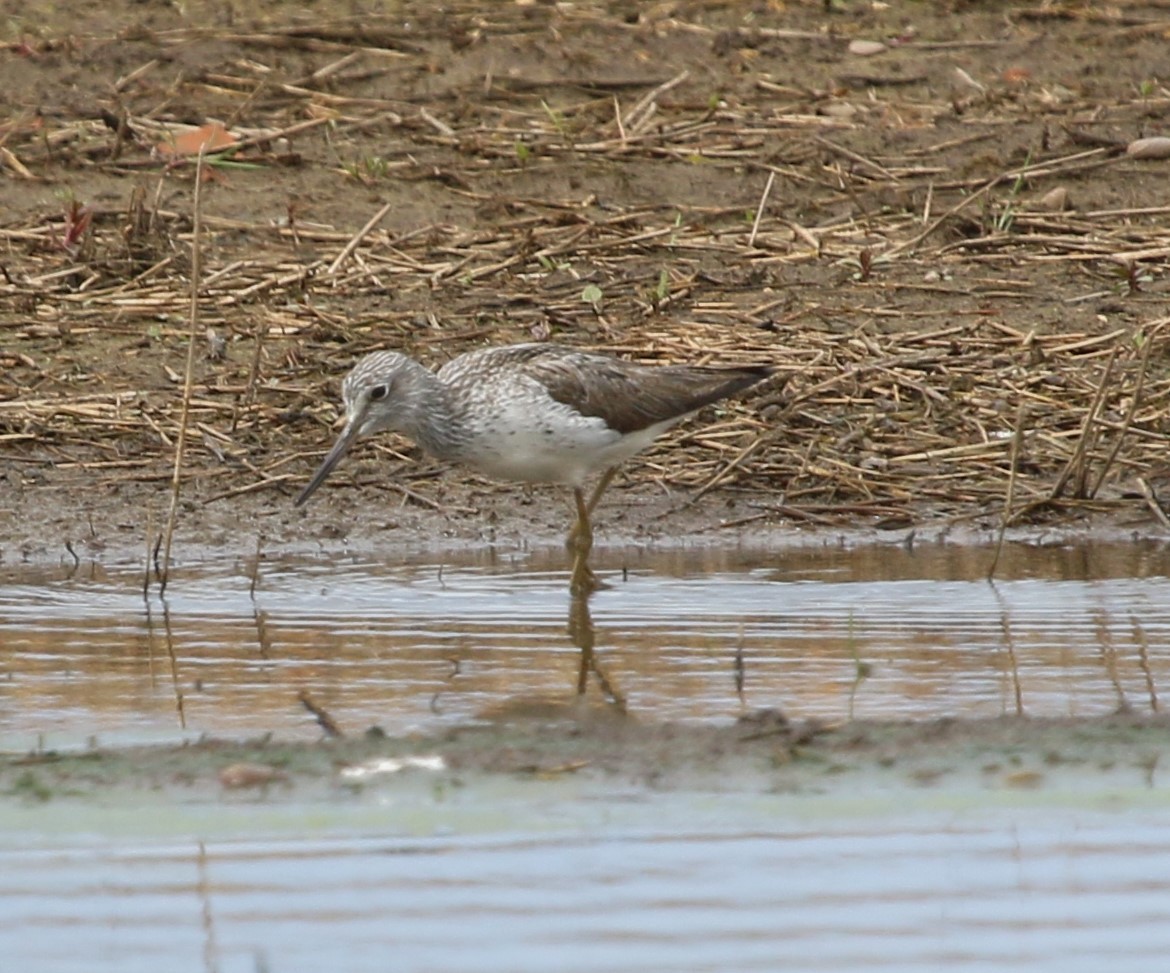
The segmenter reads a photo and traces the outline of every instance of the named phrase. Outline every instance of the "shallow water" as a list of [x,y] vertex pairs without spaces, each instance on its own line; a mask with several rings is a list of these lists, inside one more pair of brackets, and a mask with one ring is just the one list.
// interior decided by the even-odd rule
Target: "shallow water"
[[984,581],[989,551],[948,546],[797,549],[783,552],[674,551],[599,561],[613,585],[590,601],[595,668],[582,679],[580,640],[569,637],[570,607],[558,558],[545,555],[503,557],[492,563],[395,563],[329,559],[264,561],[254,573],[250,565],[199,565],[175,571],[165,601],[154,588],[144,599],[139,572],[94,566],[0,576],[0,749],[173,740],[200,734],[239,736],[262,733],[315,738],[320,731],[297,697],[303,691],[351,732],[377,725],[394,734],[569,703],[581,679],[591,700],[617,700],[644,719],[729,720],[748,708],[779,707],[792,718],[931,719],[945,717],[1096,715],[1122,708],[1153,709],[1170,666],[1162,647],[1170,635],[1170,557],[1164,545],[1135,543],[1076,548],[1012,547],[993,586]]
[[[725,791],[670,790],[564,776],[537,782],[502,775],[439,788],[423,771],[363,792],[191,793],[190,802],[114,790],[99,801],[57,797],[41,806],[0,794],[0,951],[4,968],[67,971],[362,971],[919,970],[1095,972],[1108,966],[1158,969],[1170,951],[1170,795],[1155,767],[1072,768],[1074,787],[994,791],[969,782],[882,791],[855,777],[847,788],[787,792],[732,782]],[[347,729],[426,730],[504,715],[567,712],[582,678],[580,642],[593,638],[595,666],[584,670],[585,697],[595,706],[624,705],[639,720],[728,721],[750,708],[777,706],[794,718],[923,720],[1008,714],[1087,715],[1156,708],[1170,668],[1170,554],[1157,542],[1079,547],[1012,547],[993,586],[987,585],[988,550],[944,546],[608,553],[598,561],[613,586],[592,598],[590,626],[571,614],[559,557],[537,554],[448,563],[304,559],[180,567],[164,601],[132,571],[94,565],[0,574],[0,750],[121,743],[268,733],[314,741],[321,731],[296,696],[305,691]]]
[[903,813],[841,820],[830,808],[809,808],[803,821],[780,798],[760,799],[715,821],[711,799],[672,795],[631,812],[595,807],[601,821],[593,827],[420,837],[302,834],[271,838],[104,842],[0,852],[0,944],[7,968],[61,973],[185,971],[421,971],[864,970],[1063,971],[1097,973],[1124,960],[1128,969],[1161,969],[1170,950],[1170,878],[1165,868],[1170,826],[1164,811],[1103,814],[1056,809],[998,812]]

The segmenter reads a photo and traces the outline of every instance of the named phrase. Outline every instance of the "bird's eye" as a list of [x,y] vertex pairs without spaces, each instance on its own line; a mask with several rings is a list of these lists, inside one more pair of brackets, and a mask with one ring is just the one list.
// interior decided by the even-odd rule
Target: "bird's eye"
[[385,384],[381,384],[372,388],[369,395],[370,401],[379,401],[386,398],[389,393],[389,385]]

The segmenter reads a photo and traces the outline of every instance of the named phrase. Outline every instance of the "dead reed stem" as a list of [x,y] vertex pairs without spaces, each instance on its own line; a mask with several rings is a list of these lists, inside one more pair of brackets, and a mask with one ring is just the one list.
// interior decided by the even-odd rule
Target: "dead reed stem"
[[994,554],[986,576],[989,581],[993,580],[1003,549],[1007,528],[1012,518],[1012,514],[1020,451],[1024,433],[1024,422],[1025,418],[1022,401],[1018,406],[1015,421],[1015,429],[1012,439],[1009,466],[1009,476],[1005,493],[1003,509]]
[[169,579],[172,544],[177,519],[187,438],[193,393],[194,365],[200,320],[199,306],[202,254],[201,188],[203,179],[204,149],[200,148],[196,161],[192,208],[193,231],[191,245],[191,263],[188,343],[182,391],[182,401],[174,452],[174,460],[169,510],[164,532],[162,567],[159,577],[160,595],[164,593]]
[[1089,409],[1085,412],[1072,454],[1056,480],[1050,493],[1050,499],[1056,499],[1061,495],[1070,478],[1075,477],[1074,498],[1085,499],[1085,479],[1094,423],[1098,416],[1109,390],[1109,383],[1120,349],[1115,345],[1111,350],[1105,369],[1098,382]]
[[1153,343],[1147,333],[1145,342],[1140,354],[1138,371],[1131,394],[1129,406],[1120,428],[1115,432],[1113,447],[1102,466],[1094,483],[1088,494],[1090,499],[1097,496],[1110,470],[1114,464],[1123,446],[1126,434],[1129,430],[1141,401]]

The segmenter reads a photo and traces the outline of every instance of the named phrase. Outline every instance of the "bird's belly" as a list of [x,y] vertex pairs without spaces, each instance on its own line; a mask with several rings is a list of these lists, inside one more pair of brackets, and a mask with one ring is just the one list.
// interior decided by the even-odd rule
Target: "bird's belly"
[[581,486],[592,474],[619,464],[650,444],[661,430],[649,429],[626,435],[619,434],[598,420],[577,423],[572,428],[534,426],[505,429],[493,437],[491,447],[486,447],[482,442],[459,457],[461,462],[492,478],[530,482],[554,483]]

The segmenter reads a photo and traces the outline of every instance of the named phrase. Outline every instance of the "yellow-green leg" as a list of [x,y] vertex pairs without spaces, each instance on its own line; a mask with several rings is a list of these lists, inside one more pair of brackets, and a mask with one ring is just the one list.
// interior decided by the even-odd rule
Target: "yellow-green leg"
[[[588,501],[584,506],[587,515],[585,519],[587,523],[607,487],[611,482],[618,470],[615,466],[605,471],[592,492]],[[570,551],[576,550],[576,540],[581,521],[581,496],[579,488],[575,490],[578,517],[566,540],[566,545]]]
[[588,565],[588,557],[592,547],[593,540],[591,516],[601,497],[616,473],[616,468],[609,468],[602,475],[587,501],[580,487],[574,488],[574,496],[577,518],[566,540],[566,545],[573,556],[573,567],[570,589],[573,594],[587,594],[602,586]]
[[589,507],[580,488],[574,488],[574,496],[577,512],[577,520],[569,535],[567,543],[573,557],[573,566],[570,584],[570,590],[573,595],[587,594],[599,587],[598,581],[588,565],[588,559],[592,546],[593,539]]

